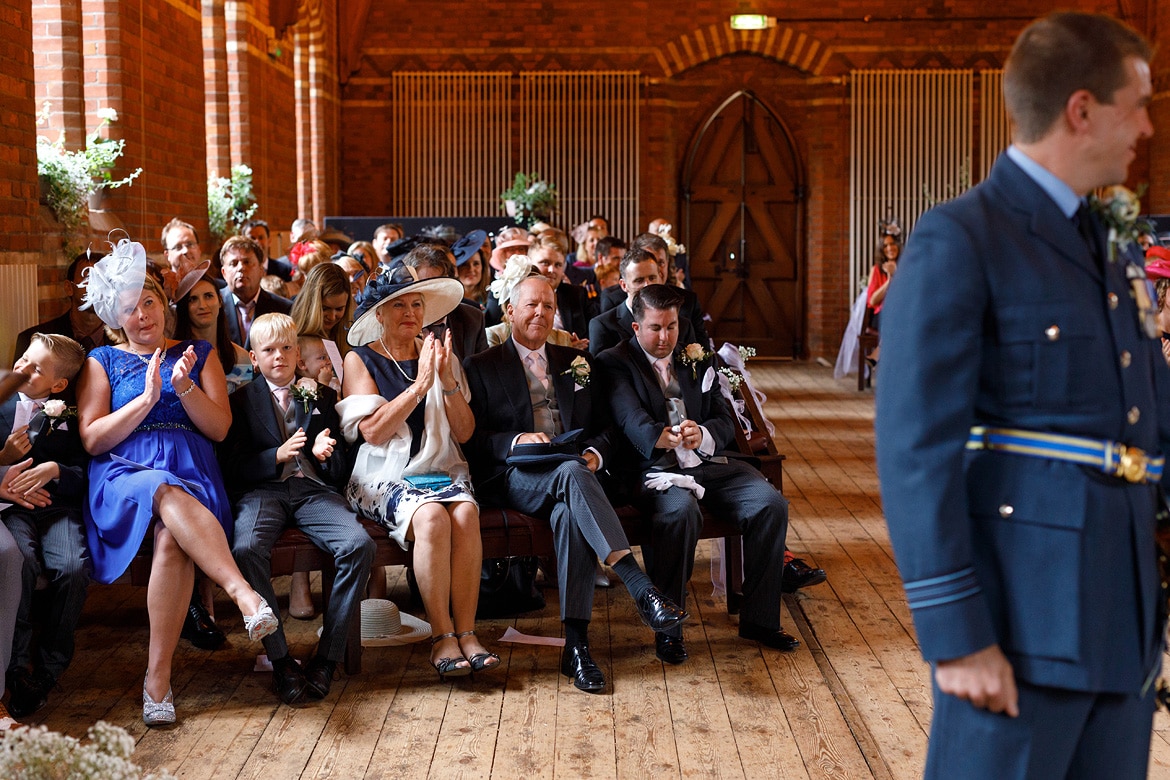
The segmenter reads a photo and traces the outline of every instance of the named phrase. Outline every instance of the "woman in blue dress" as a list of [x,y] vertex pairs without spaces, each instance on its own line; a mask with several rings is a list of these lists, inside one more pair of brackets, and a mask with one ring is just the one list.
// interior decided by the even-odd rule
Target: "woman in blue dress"
[[421,328],[446,316],[461,300],[464,287],[456,280],[442,277],[415,281],[412,269],[405,266],[372,280],[364,293],[361,310],[347,337],[354,349],[345,357],[344,398],[337,407],[347,441],[361,440],[346,495],[354,511],[379,523],[404,550],[413,541],[414,572],[432,630],[431,662],[441,678],[461,676],[499,666],[499,656],[486,650],[475,635],[474,626],[483,558],[478,506],[472,493],[468,467],[459,447],[474,431],[474,418],[468,404],[469,392],[448,331],[444,340],[420,337]]
[[150,626],[149,657],[143,692],[144,721],[150,726],[173,724],[175,717],[170,683],[172,660],[191,595],[196,565],[231,597],[241,611],[250,638],[256,640],[276,629],[276,617],[262,598],[251,589],[233,561],[228,543],[232,520],[212,442],[224,439],[231,423],[224,372],[209,343],[202,341],[175,342],[164,337],[168,301],[160,281],[146,273],[146,257],[141,245],[123,239],[113,253],[94,266],[86,281],[86,301],[101,317],[114,344],[94,350],[87,359],[79,384],[78,423],[84,447],[94,456],[89,469],[90,491],[85,518],[96,580],[108,584],[123,574],[149,532],[153,550],[147,604]]

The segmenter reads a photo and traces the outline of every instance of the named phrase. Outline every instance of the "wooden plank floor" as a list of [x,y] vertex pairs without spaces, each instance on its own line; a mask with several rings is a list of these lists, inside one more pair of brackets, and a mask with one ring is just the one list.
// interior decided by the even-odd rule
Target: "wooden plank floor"
[[[259,646],[243,639],[239,617],[222,596],[216,603],[230,643],[212,654],[180,643],[173,682],[180,725],[171,731],[150,731],[141,724],[140,691],[146,656],[145,590],[122,584],[93,587],[83,618],[76,660],[34,722],[80,737],[98,718],[123,726],[139,741],[134,758],[143,768],[166,768],[182,778],[601,778],[913,778],[921,775],[931,714],[929,670],[920,658],[881,512],[873,452],[873,394],[856,392],[852,382],[832,380],[830,369],[810,364],[752,362],[752,374],[768,397],[766,411],[776,425],[778,446],[786,453],[785,493],[791,503],[790,549],[829,572],[829,582],[785,599],[783,624],[804,641],[797,653],[779,654],[742,641],[711,583],[712,543],[702,542],[691,589],[692,622],[685,634],[691,659],[683,666],[666,668],[654,657],[651,634],[636,620],[630,598],[621,586],[598,591],[592,627],[592,651],[611,684],[604,696],[583,695],[559,674],[557,649],[495,642],[509,625],[525,633],[560,635],[556,592],[549,589],[544,612],[479,624],[480,636],[504,658],[502,670],[441,685],[427,663],[427,645],[365,649],[363,674],[338,680],[326,701],[295,709],[280,705],[268,687],[270,674],[251,671]],[[1170,777],[1170,718],[1158,715],[1151,754],[1151,777]],[[313,649],[320,620],[286,624],[294,653],[304,656]],[[391,598],[405,605],[408,593],[400,570],[392,570]]]

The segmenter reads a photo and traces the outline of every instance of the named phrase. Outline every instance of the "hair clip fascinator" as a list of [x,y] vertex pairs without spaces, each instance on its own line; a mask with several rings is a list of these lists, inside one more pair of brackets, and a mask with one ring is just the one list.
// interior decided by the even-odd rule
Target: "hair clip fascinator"
[[122,328],[137,304],[142,292],[145,281],[148,261],[142,244],[123,238],[113,245],[111,253],[83,272],[83,280],[78,284],[85,289],[81,309],[91,308],[106,325],[114,329]]

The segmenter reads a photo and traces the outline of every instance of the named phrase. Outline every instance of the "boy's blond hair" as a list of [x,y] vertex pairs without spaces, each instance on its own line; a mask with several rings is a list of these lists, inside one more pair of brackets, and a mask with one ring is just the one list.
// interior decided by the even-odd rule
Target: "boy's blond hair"
[[296,327],[291,317],[281,313],[270,313],[259,316],[253,323],[249,332],[250,343],[254,349],[278,340],[287,341],[295,344],[298,340]]
[[84,349],[77,341],[64,335],[52,334],[34,333],[31,338],[31,343],[37,343],[44,347],[51,355],[58,375],[58,379],[64,378],[72,382],[79,372],[86,358],[86,353]]

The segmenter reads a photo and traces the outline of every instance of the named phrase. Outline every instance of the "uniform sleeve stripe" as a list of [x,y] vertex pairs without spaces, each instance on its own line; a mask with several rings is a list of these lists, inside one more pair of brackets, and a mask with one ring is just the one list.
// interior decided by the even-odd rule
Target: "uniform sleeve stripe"
[[973,567],[967,567],[962,570],[945,576],[916,581],[905,585],[908,605],[913,609],[944,604],[968,598],[979,593],[981,588]]

